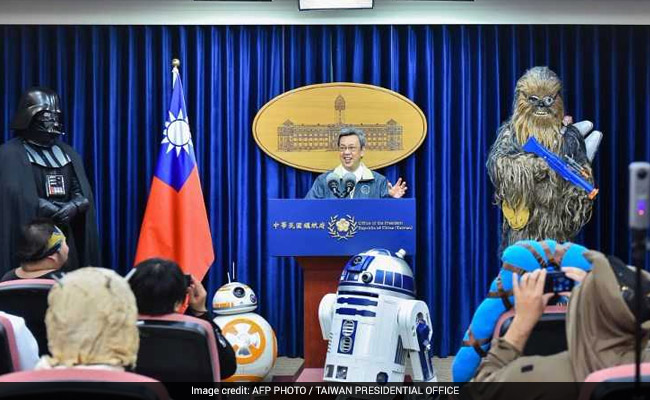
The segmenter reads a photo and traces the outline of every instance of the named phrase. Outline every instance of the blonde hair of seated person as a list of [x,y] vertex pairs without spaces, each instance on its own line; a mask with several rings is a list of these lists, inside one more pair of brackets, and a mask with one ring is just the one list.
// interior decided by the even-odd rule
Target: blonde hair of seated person
[[90,366],[122,368],[128,366],[135,366],[139,344],[136,300],[126,280],[111,270],[102,268],[86,267],[67,274],[53,286],[48,296],[48,307],[45,320],[47,330],[48,346],[51,356],[43,357],[40,368]]

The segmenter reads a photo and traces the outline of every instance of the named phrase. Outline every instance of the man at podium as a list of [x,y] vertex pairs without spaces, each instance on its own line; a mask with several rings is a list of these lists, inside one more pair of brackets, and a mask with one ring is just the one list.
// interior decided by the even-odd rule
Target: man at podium
[[366,143],[365,133],[361,129],[353,128],[343,128],[339,134],[338,140],[340,164],[334,169],[318,176],[312,187],[304,199],[325,199],[346,198],[357,199],[386,198],[390,197],[397,198],[403,197],[407,189],[406,184],[400,177],[394,186],[382,175],[367,168],[362,161]]

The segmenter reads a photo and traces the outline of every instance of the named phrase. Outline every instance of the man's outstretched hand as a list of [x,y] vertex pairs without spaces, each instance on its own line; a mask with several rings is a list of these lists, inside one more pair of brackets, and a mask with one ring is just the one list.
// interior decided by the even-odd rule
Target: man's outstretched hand
[[400,177],[396,183],[397,184],[393,185],[389,182],[388,183],[388,193],[391,197],[396,198],[400,198],[404,196],[407,190],[407,186],[405,182],[403,181],[401,177]]

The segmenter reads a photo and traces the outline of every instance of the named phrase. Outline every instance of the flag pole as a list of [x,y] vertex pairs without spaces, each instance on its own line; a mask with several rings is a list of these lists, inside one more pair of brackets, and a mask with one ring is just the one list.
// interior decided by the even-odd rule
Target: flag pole
[[[214,251],[205,202],[202,192],[187,114],[179,71],[180,59],[172,58],[171,90],[158,157],[137,246],[135,263],[153,257],[162,257],[175,261],[186,274],[192,274],[198,279],[203,279],[214,260]],[[167,75],[164,82],[168,82]]]

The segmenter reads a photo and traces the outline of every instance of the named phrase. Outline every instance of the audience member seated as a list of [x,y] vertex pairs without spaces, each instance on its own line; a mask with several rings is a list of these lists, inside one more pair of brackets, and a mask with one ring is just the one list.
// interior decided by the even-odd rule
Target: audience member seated
[[87,267],[66,274],[51,290],[48,297],[48,308],[45,319],[47,331],[48,345],[51,356],[42,357],[35,369],[78,367],[121,371],[135,365],[139,346],[139,335],[137,327],[137,310],[135,298],[126,280],[111,270],[101,268]]
[[128,281],[136,298],[139,314],[151,315],[155,316],[179,312],[189,296],[189,303],[188,314],[209,322],[214,329],[219,353],[219,361],[221,380],[234,374],[237,366],[234,352],[231,346],[224,338],[219,327],[214,323],[206,307],[206,301],[207,293],[201,282],[192,276],[189,287],[180,268],[174,261],[155,258],[146,260],[136,265],[135,271]]
[[39,350],[37,342],[30,330],[27,327],[23,318],[0,311],[0,315],[10,321],[12,326],[19,357],[20,365],[20,370],[30,370],[34,368],[39,358]]
[[21,228],[20,235],[18,239],[17,256],[20,263],[19,267],[9,271],[2,277],[1,281],[6,281],[20,279],[44,278],[45,279],[52,278],[66,262],[68,258],[68,246],[66,242],[66,238],[60,229],[48,220],[35,220]]
[[[635,270],[614,257],[607,258],[599,252],[588,252],[585,256],[592,262],[593,270],[584,279],[582,283],[574,288],[569,301],[566,324],[568,350],[551,356],[539,356],[521,357],[521,353],[533,328],[542,314],[548,300],[553,294],[543,294],[546,275],[545,269],[525,274],[519,279],[514,276],[515,317],[506,334],[495,341],[475,376],[475,382],[528,382],[535,381],[558,382],[582,382],[590,373],[601,369],[635,362],[635,318],[634,314],[636,294],[643,296],[643,308],[641,318],[644,335],[642,347],[647,346],[650,324],[650,274],[643,270],[642,294],[635,293]],[[555,385],[527,386],[527,397],[539,399],[560,399],[577,398],[579,386]],[[515,389],[508,385],[474,385],[474,389],[481,390],[482,399],[506,397],[504,391]]]

